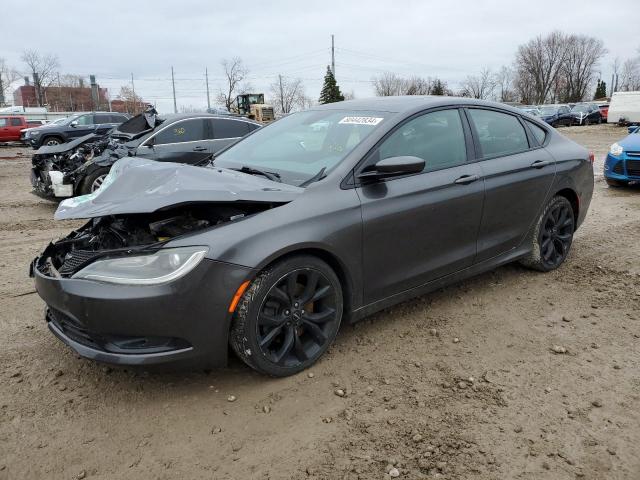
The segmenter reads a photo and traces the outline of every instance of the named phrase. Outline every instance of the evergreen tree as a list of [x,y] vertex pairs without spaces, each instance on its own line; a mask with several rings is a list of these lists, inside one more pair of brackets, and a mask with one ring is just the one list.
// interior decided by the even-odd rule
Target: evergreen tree
[[599,80],[598,81],[598,82],[596,90],[594,96],[593,100],[597,99],[604,98],[608,95],[607,94],[606,82]]
[[327,72],[324,78],[324,83],[320,94],[319,103],[322,104],[332,103],[342,101],[344,100],[344,95],[342,94],[331,69],[328,65],[327,67]]
[[432,88],[430,94],[433,95],[442,96],[446,94],[446,84],[440,80],[441,79],[436,78],[433,83]]

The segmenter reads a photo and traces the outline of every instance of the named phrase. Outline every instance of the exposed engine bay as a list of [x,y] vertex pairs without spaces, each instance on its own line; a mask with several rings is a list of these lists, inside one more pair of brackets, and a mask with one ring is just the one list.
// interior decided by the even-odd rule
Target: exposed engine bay
[[197,204],[150,213],[106,216],[95,218],[66,237],[50,244],[39,258],[35,267],[45,275],[62,278],[69,277],[91,262],[101,257],[151,251],[160,247],[166,242],[181,236],[241,219],[249,215],[272,208],[274,205],[267,203],[244,203],[231,205],[223,204]]

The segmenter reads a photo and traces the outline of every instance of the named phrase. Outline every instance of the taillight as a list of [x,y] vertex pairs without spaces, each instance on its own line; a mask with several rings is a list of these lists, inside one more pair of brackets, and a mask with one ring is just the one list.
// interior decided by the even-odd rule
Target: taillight
[[592,165],[594,164],[595,160],[595,156],[593,152],[589,152],[589,160]]

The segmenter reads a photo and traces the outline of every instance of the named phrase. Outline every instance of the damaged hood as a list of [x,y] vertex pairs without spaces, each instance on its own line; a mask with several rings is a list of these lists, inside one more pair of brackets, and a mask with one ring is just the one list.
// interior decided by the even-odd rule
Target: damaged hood
[[189,203],[221,202],[219,203],[243,202],[287,203],[293,200],[303,192],[303,188],[276,182],[257,176],[212,166],[202,167],[165,162],[159,162],[142,158],[128,157],[120,160],[115,163],[100,189],[91,194],[68,199],[61,202],[53,217],[57,220],[91,218],[110,215],[145,213],[150,213],[168,207]]
[[72,150],[84,143],[94,138],[103,136],[93,133],[77,138],[69,142],[63,143],[58,145],[48,146],[45,145],[40,147],[35,153],[37,155],[48,155],[59,154],[67,152]]

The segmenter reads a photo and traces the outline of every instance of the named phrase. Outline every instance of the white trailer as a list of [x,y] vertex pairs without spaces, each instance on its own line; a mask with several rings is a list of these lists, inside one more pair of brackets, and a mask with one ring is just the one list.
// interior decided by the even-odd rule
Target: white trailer
[[607,122],[609,123],[640,124],[640,91],[631,91],[629,92],[615,92],[611,98],[611,101],[609,106]]

